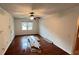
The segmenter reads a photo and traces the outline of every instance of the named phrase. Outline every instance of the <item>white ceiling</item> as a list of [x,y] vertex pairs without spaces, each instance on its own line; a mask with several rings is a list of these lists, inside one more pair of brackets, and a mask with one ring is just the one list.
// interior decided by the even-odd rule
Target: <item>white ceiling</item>
[[72,3],[68,4],[64,3],[66,4],[62,3],[64,4],[60,3],[58,4],[54,3],[46,4],[48,3],[43,3],[39,4],[41,3],[34,4],[30,3],[31,4],[26,3],[24,4],[20,3],[14,4],[5,4],[7,3],[3,4],[4,3],[0,4],[1,7],[6,10],[10,13],[15,17],[26,17],[27,16],[28,17],[30,12],[34,11],[36,16],[41,16],[42,18],[42,16],[51,14],[57,12],[63,11],[74,7],[79,6],[79,4],[70,4]]

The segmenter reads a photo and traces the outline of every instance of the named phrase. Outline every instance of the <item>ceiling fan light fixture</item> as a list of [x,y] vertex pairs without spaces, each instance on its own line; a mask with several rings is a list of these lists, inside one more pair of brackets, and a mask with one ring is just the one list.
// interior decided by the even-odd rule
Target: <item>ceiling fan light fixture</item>
[[34,16],[30,16],[30,20],[34,20]]
[[30,16],[30,20],[34,20],[34,12],[29,13],[32,14]]

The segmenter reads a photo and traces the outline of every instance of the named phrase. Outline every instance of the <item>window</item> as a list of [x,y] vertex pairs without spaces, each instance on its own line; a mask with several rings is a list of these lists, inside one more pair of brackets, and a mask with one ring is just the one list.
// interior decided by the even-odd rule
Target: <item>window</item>
[[33,28],[33,22],[22,22],[22,30],[32,30]]
[[27,30],[27,22],[22,22],[22,30]]
[[33,24],[32,22],[28,22],[28,30],[32,30]]

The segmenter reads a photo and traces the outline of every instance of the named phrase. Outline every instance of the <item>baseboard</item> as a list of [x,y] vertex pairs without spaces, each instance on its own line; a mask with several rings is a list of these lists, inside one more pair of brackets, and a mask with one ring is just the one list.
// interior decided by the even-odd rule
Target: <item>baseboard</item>
[[52,41],[48,39],[43,37],[43,36],[39,34],[39,35],[45,39],[45,41],[49,42],[50,43],[53,45],[55,45],[59,48],[64,51],[70,55],[71,53],[68,52],[61,48]]
[[37,35],[42,36],[40,37],[44,38],[44,40],[50,43],[54,43],[52,41],[46,38],[39,34]]
[[32,35],[40,35],[38,34],[24,34],[22,35],[14,35],[17,36],[21,36]]
[[57,47],[64,51],[70,55],[72,54],[68,52],[63,49],[57,45],[53,42],[52,44],[56,45]]
[[5,49],[5,50],[2,55],[6,55],[5,54],[7,50],[11,44],[15,37],[15,34],[13,38]]

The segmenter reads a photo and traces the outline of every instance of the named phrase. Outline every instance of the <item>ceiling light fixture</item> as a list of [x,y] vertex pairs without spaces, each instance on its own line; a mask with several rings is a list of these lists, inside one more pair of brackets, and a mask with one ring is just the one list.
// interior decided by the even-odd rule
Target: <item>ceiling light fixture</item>
[[35,20],[40,19],[40,17],[36,17],[34,12],[30,12],[30,20]]
[[34,12],[31,12],[30,15],[30,20],[34,20]]
[[30,15],[30,19],[33,20],[34,20],[34,15]]

